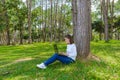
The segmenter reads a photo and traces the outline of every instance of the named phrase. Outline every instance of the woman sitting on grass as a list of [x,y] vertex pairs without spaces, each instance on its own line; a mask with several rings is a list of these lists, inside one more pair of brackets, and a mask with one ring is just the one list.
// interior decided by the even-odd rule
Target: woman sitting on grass
[[37,64],[37,67],[42,69],[46,69],[47,66],[52,63],[56,61],[57,60],[58,60],[63,63],[66,64],[68,64],[74,62],[76,59],[77,54],[76,47],[74,43],[73,39],[71,35],[66,35],[65,38],[64,38],[67,45],[66,53],[56,53],[47,60],[40,64]]

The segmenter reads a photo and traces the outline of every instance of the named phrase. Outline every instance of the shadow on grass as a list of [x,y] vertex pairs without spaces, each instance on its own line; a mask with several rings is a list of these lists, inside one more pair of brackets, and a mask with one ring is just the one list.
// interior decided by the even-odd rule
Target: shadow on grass
[[50,46],[42,47],[43,46],[38,47],[40,46],[29,47],[27,44],[27,47],[25,46],[26,47],[22,46],[4,46],[0,48],[0,57],[1,61],[0,59],[0,65],[3,65],[11,62],[17,59],[29,57],[33,57],[32,58],[39,56],[46,56],[47,53],[47,57],[48,56],[52,54],[52,50],[51,50]]
[[[24,58],[29,57],[34,58],[33,60],[25,61],[12,64],[4,67],[0,67],[0,80],[119,80],[120,78],[120,68],[119,64],[120,52],[120,45],[117,43],[108,44],[108,43],[103,44],[101,43],[93,43],[91,47],[92,47],[92,53],[102,58],[103,60],[101,61],[90,60],[86,62],[78,61],[77,61],[74,63],[67,65],[65,65],[59,62],[56,62],[48,66],[47,69],[43,70],[36,68],[36,64],[38,64],[45,60],[50,56],[53,54],[52,48],[51,45],[41,44],[29,45],[19,46],[1,47],[0,50],[1,60],[0,64],[3,65],[7,63],[11,62],[20,58]],[[109,59],[107,58],[115,59],[117,64],[118,65],[111,64],[107,62]],[[61,50],[64,50],[65,46],[60,46]],[[107,60],[106,62],[105,59]],[[7,62],[8,61],[10,62]]]
[[[43,70],[37,68],[36,65],[36,64],[40,63],[45,60],[48,59],[43,57],[41,58],[37,58],[33,60],[21,62],[15,63],[17,64],[12,64],[12,65],[1,68],[0,71],[1,80],[7,80],[11,79],[16,80],[36,80],[34,79],[42,80],[40,79],[47,80],[45,79],[50,80],[64,80],[62,79],[67,80],[80,80],[84,79],[85,80],[90,80],[92,79],[97,80],[95,79],[100,80],[106,79],[108,78],[109,80],[109,76],[103,75],[105,74],[101,75],[100,74],[105,72],[109,73],[109,69],[108,71],[106,71],[109,66],[110,68],[110,66],[103,62],[99,62],[91,60],[91,61],[86,62],[82,62],[78,61],[74,63],[67,65],[61,63],[57,61],[54,63],[48,66],[47,69]],[[7,74],[4,74],[5,73]]]
[[[91,47],[92,53],[93,53],[98,56],[101,57],[103,57],[105,60],[105,58],[110,58],[115,60],[120,63],[120,59],[119,61],[120,57],[119,54],[120,56],[120,41],[117,41],[116,43],[113,41],[114,42],[106,43],[103,44],[103,42],[96,43],[92,43]],[[108,59],[108,60],[109,60],[110,59]]]

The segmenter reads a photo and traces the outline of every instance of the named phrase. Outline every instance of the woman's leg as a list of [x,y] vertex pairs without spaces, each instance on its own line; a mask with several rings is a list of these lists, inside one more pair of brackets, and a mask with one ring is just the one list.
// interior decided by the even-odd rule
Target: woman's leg
[[74,60],[68,57],[63,55],[59,55],[57,58],[57,60],[58,60],[63,63],[66,64],[68,64],[74,62]]
[[56,61],[58,56],[58,54],[56,53],[44,62],[45,66],[47,66],[52,63]]
[[60,55],[56,53],[55,54],[43,63],[47,66],[52,63],[56,61],[57,60],[58,60],[63,63],[68,64],[74,61],[70,58],[66,56]]

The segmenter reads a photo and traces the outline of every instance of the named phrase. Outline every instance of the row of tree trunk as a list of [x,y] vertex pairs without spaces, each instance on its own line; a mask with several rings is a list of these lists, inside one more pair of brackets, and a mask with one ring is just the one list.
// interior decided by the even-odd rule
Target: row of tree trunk
[[[42,8],[41,15],[40,15],[42,18],[42,22],[38,30],[38,32],[37,36],[39,36],[38,42],[39,41],[44,41],[42,42],[49,41],[57,41],[64,40],[62,39],[65,34],[62,33],[66,31],[63,31],[66,26],[66,25],[63,21],[65,18],[65,11],[63,7],[65,5],[64,1],[66,2],[65,0],[57,1],[59,0],[53,1],[54,0],[48,1],[49,0],[43,1],[45,0],[40,0],[40,7]],[[33,34],[32,27],[33,29],[32,22],[33,24],[31,17],[32,19],[32,10],[36,7],[33,7],[33,5],[34,1],[30,0],[26,0],[27,10],[27,25],[22,18],[19,16],[18,16],[20,20],[19,19],[19,32],[17,28],[13,30],[15,31],[11,32],[10,28],[9,19],[7,12],[8,10],[7,8],[3,10],[5,10],[4,17],[5,15],[6,26],[6,30],[3,31],[6,32],[6,38],[4,38],[6,42],[2,43],[4,42],[2,40],[1,44],[6,44],[7,42],[7,45],[21,43],[19,44],[23,44],[25,40],[23,39],[25,30],[25,26],[29,27],[28,28],[28,35],[29,33],[28,43],[31,43],[35,41],[34,37],[32,37],[32,32]],[[17,35],[18,36],[14,36],[15,34],[14,35],[11,33],[14,33],[18,32],[17,31],[20,33],[18,34]],[[47,6],[48,2],[51,4],[51,8]],[[5,7],[6,3],[5,0],[2,0]],[[50,8],[51,12],[50,13],[50,17],[49,15],[48,8]],[[61,3],[61,8],[60,10],[59,8],[60,6],[57,4]],[[21,12],[17,9],[15,9],[19,12],[15,15],[17,15]],[[1,34],[1,41],[2,39],[2,32]],[[48,30],[49,28],[49,32],[48,34]],[[16,40],[13,39],[18,39]],[[50,35],[50,39],[49,37]],[[59,11],[61,12],[58,12]],[[62,17],[59,17],[60,16]]]

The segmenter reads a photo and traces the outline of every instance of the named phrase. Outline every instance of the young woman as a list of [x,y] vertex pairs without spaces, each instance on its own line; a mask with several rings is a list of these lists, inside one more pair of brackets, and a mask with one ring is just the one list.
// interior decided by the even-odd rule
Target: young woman
[[56,53],[47,60],[40,64],[37,64],[37,67],[42,69],[46,69],[47,66],[52,63],[56,61],[57,60],[65,64],[68,64],[74,62],[76,59],[77,54],[76,47],[74,43],[73,39],[71,35],[66,35],[65,38],[64,38],[67,45],[66,53]]

